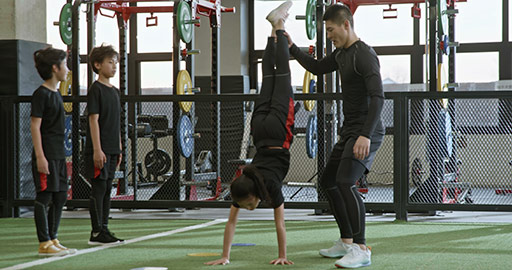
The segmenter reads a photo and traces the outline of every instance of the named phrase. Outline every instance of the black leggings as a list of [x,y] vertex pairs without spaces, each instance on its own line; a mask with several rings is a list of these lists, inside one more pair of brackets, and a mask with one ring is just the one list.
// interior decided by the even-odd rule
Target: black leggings
[[111,197],[112,183],[113,179],[109,179],[105,180],[96,178],[91,181],[92,185],[89,212],[90,210],[91,223],[93,232],[99,232],[108,228],[108,220],[110,211]]
[[335,146],[327,163],[325,170],[320,179],[320,184],[326,193],[330,206],[339,228],[341,238],[353,238],[354,243],[365,244],[365,208],[364,203],[355,185],[356,181],[365,173],[367,169],[362,163],[355,159],[347,156],[351,156],[354,140],[350,140],[346,143],[339,143]]
[[292,133],[294,118],[294,107],[289,64],[289,53],[288,42],[283,30],[278,30],[276,39],[269,37],[263,58],[262,64],[263,78],[259,96],[255,102],[255,106],[251,126],[254,142],[257,148],[264,146],[281,146],[288,149],[292,139]]
[[51,240],[57,239],[58,234],[58,230],[62,213],[62,209],[67,199],[67,191],[53,192],[45,191],[37,192],[34,204],[34,216],[36,227],[37,234],[39,242],[45,242]]

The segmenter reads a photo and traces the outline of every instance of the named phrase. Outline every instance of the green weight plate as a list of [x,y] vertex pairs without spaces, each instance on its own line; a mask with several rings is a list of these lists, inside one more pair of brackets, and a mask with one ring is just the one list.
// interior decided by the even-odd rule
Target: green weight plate
[[308,0],[306,10],[306,20],[305,18],[306,24],[306,30],[307,36],[309,40],[313,40],[315,38],[316,34],[316,0]]
[[193,25],[187,21],[193,20],[192,19],[192,14],[190,6],[184,1],[182,1],[178,4],[177,13],[177,17],[178,31],[180,38],[183,42],[188,43],[192,40],[192,29]]
[[59,28],[60,36],[63,42],[67,45],[71,45],[72,43],[72,6],[69,2],[62,7],[59,18]]
[[441,34],[444,35],[448,35],[448,29],[449,25],[448,15],[446,14],[447,6],[446,0],[440,0],[436,3],[438,3],[438,13],[439,27],[439,31],[441,31]]

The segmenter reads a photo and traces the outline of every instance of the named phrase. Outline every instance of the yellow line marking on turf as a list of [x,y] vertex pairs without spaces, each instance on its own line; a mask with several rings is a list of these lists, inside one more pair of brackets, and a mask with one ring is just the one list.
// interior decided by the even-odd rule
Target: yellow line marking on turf
[[140,237],[128,240],[125,240],[123,244],[110,245],[106,245],[90,248],[79,250],[74,254],[67,255],[58,257],[54,257],[41,259],[26,263],[16,265],[1,269],[2,270],[14,270],[23,269],[35,266],[49,263],[69,258],[76,256],[94,252],[114,247],[121,246],[134,243],[172,235],[174,234],[207,227],[218,224],[223,223],[227,221],[227,219],[217,219],[212,221],[200,224],[169,231],[150,235]]

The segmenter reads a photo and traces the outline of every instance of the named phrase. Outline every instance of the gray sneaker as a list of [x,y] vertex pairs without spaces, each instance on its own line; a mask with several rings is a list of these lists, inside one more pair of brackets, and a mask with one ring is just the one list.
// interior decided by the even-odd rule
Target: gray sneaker
[[367,246],[367,250],[362,250],[359,245],[353,243],[348,253],[344,257],[340,259],[335,262],[335,266],[339,268],[357,268],[371,265],[371,250]]
[[338,258],[343,256],[347,254],[347,253],[351,247],[351,244],[347,244],[341,241],[343,240],[339,239],[335,241],[334,240],[334,244],[331,248],[327,249],[321,249],[319,252],[320,255],[324,257],[331,258]]

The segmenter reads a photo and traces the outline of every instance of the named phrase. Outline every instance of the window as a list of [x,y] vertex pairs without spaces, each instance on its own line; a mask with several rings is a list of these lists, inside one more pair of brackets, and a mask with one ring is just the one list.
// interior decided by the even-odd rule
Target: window
[[499,80],[499,52],[485,52],[483,53],[461,53],[457,54],[456,63],[456,80],[458,83],[465,82],[493,82]]
[[167,61],[165,62],[143,62],[140,64],[141,72],[141,87],[143,95],[152,95],[171,94],[173,72],[172,63],[173,62]]
[[[283,2],[277,1],[254,1],[254,46],[255,50],[264,50],[267,42],[267,37],[270,36],[271,30],[271,25],[265,18],[269,12],[281,4]],[[287,32],[289,32],[295,44],[300,47],[307,47],[316,43],[316,39],[312,40],[309,40],[306,35],[306,28],[304,20],[296,20],[295,15],[305,15],[307,1],[294,1],[289,13],[289,18],[286,23]]]
[[502,41],[502,0],[487,0],[485,1],[470,1],[457,3],[456,7],[459,11],[455,19],[455,25],[456,41],[463,43],[478,42],[498,42]]
[[[172,13],[154,13],[153,15],[157,17],[158,22],[158,26],[146,26],[146,19],[152,16],[148,13],[137,14],[137,29],[138,51],[139,53],[152,52],[172,52],[173,40]],[[142,3],[144,2],[137,3],[138,6],[170,6],[172,1],[160,3],[154,2]],[[202,27],[208,27],[208,25],[202,25]],[[154,23],[154,20],[150,21]]]
[[[486,1],[470,1],[457,3],[456,8],[459,12],[455,18],[455,29],[456,41],[462,43],[493,42],[498,42],[502,41],[502,0],[488,0]],[[421,3],[422,15],[420,26],[420,44],[425,44],[426,23],[425,16],[426,16],[425,5]]]
[[410,55],[386,55],[384,56],[379,56],[379,60],[381,69],[381,76],[383,84],[406,83],[410,83]]
[[411,9],[412,5],[408,4],[399,4],[391,6],[393,9],[397,8],[397,19],[383,19],[383,10],[389,7],[383,5],[371,6],[361,6],[356,9],[354,16],[354,26],[356,34],[364,41],[371,46],[407,45],[413,45],[413,19],[411,16]]

